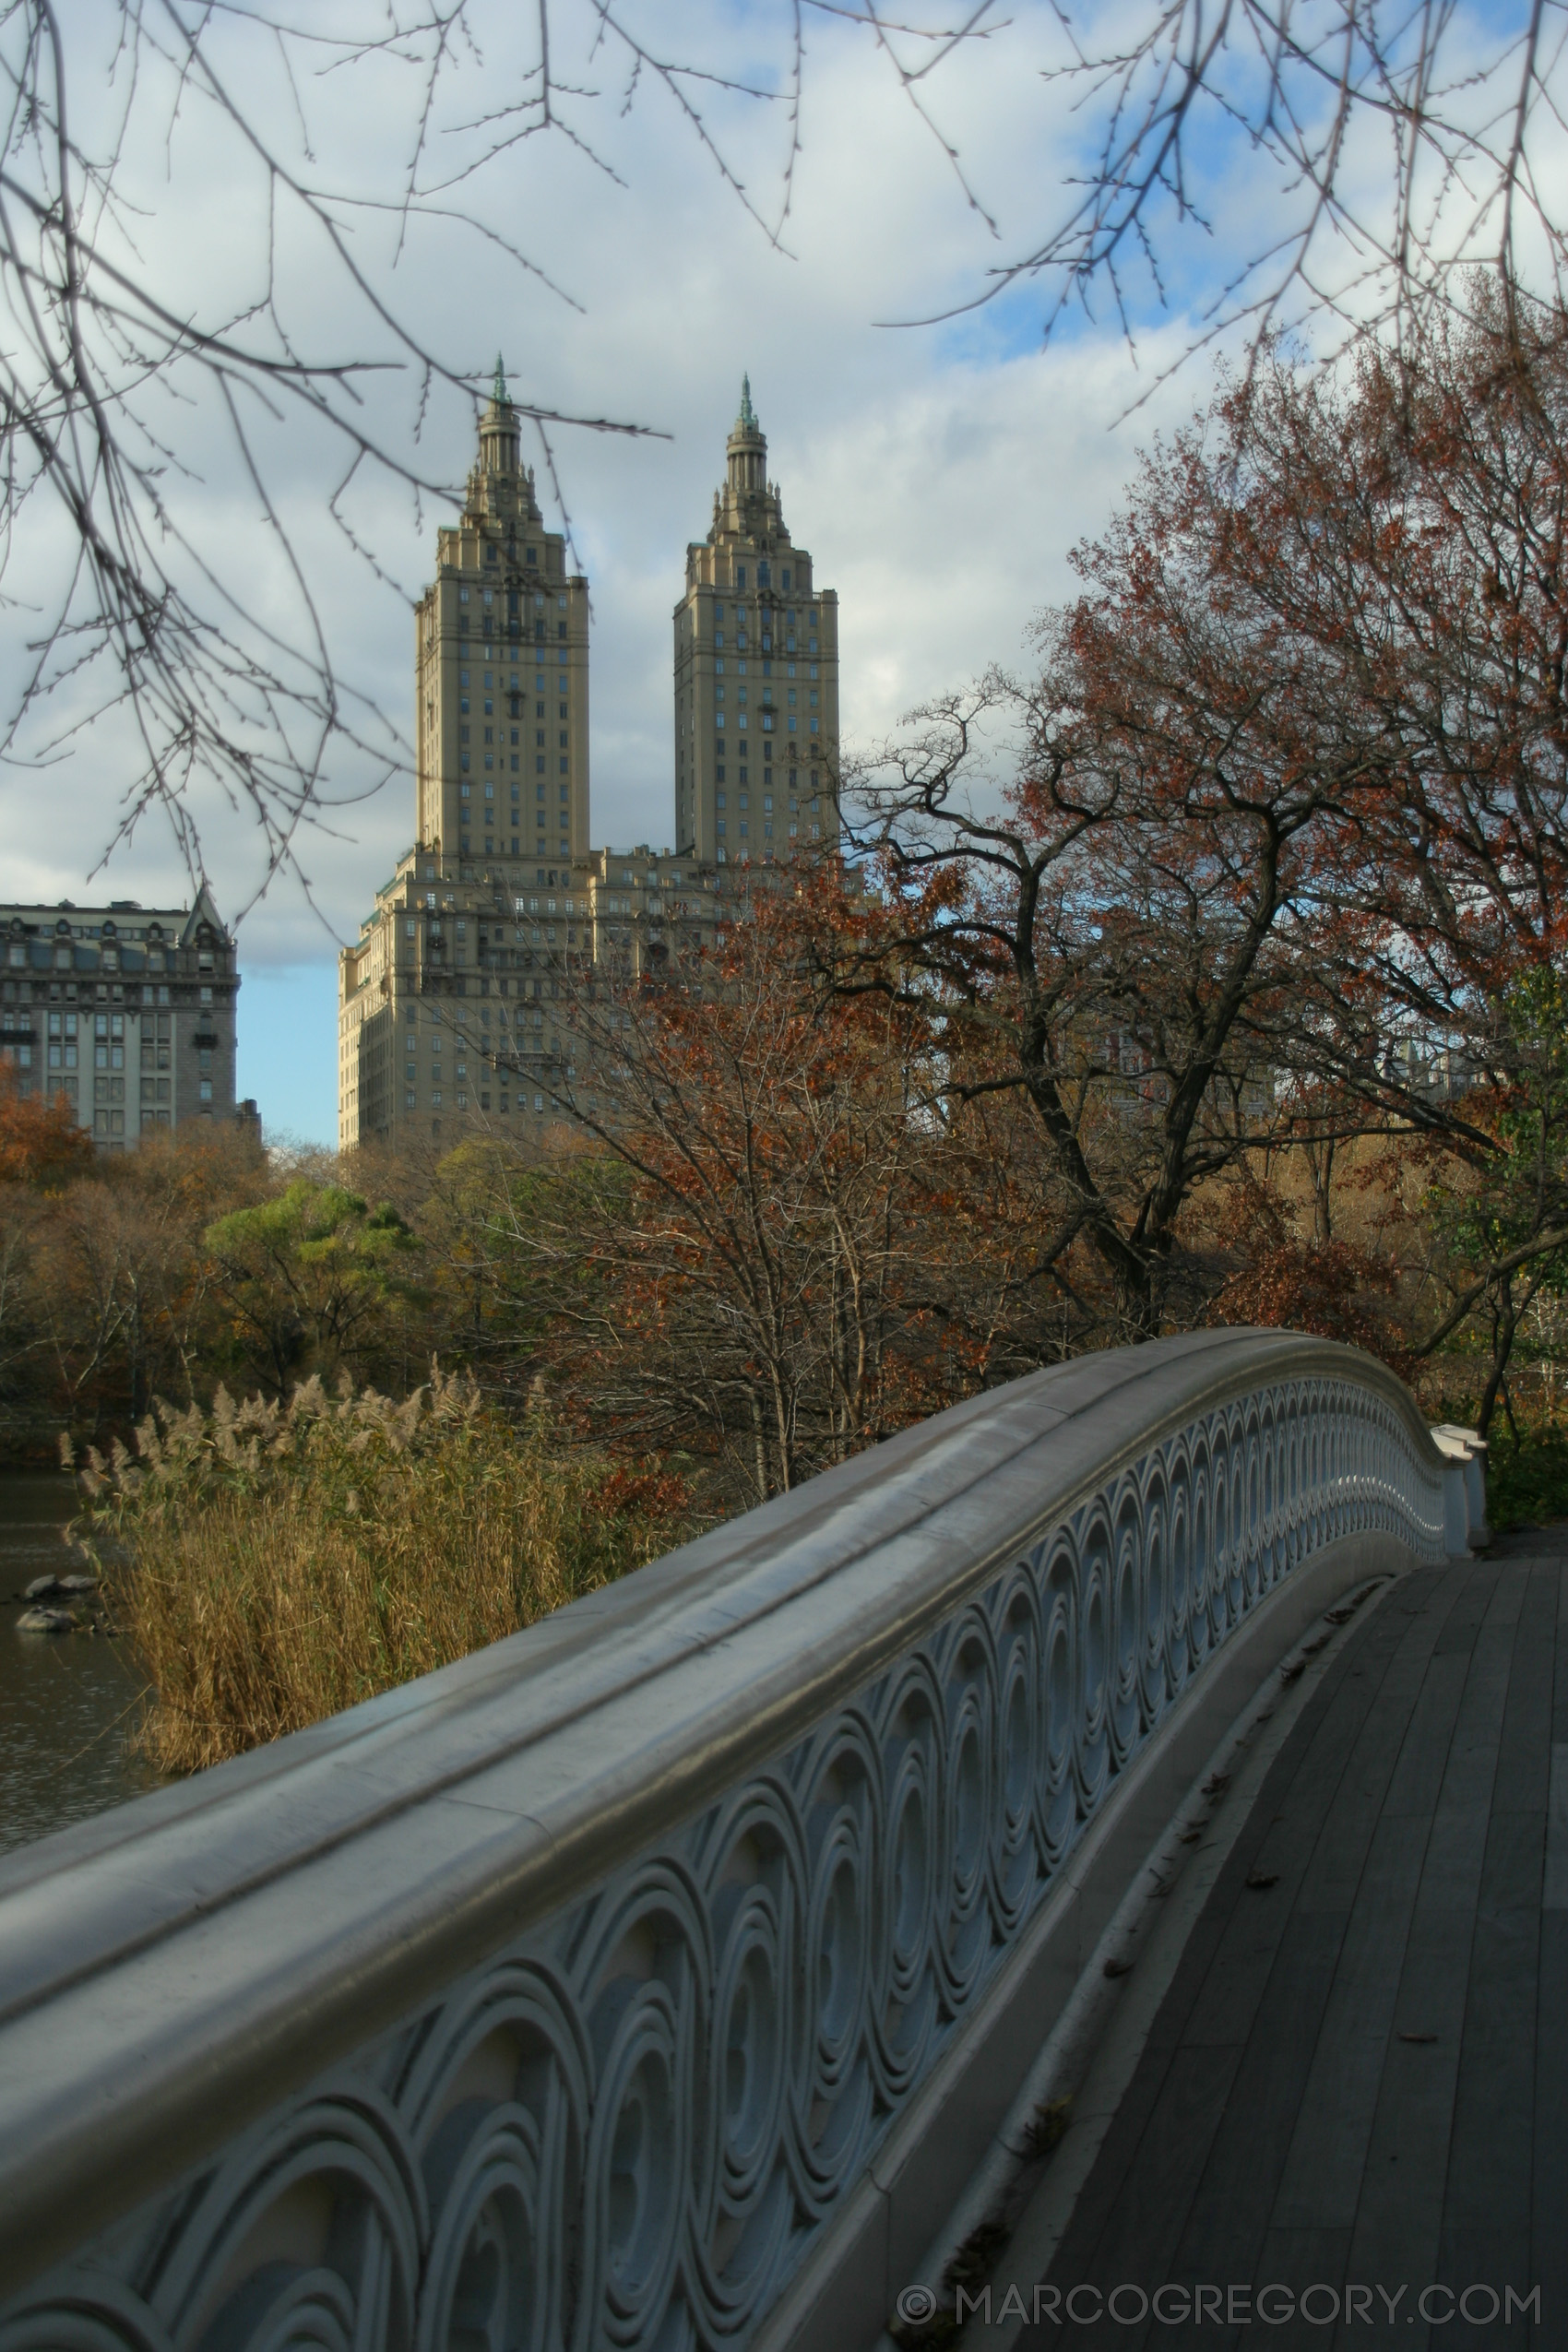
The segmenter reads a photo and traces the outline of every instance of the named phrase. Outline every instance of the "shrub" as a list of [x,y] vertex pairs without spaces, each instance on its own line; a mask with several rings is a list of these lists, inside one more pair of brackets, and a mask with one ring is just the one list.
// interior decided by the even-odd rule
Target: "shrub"
[[135,1455],[117,1443],[109,1461],[90,1451],[81,1476],[91,1503],[89,1535],[117,1613],[150,1684],[141,1744],[163,1771],[189,1772],[270,1740],[493,1643],[666,1550],[685,1533],[690,1498],[678,1477],[626,1467],[565,1445],[540,1400],[519,1431],[485,1410],[472,1379],[435,1377],[401,1406],[344,1382],[335,1400],[313,1378],[285,1406],[258,1396],[238,1407],[220,1390],[211,1414],[159,1405],[137,1431]]
[[1488,1463],[1488,1515],[1490,1525],[1498,1532],[1513,1526],[1548,1524],[1568,1518],[1568,1434],[1552,1426],[1523,1429],[1516,1443],[1494,1426]]

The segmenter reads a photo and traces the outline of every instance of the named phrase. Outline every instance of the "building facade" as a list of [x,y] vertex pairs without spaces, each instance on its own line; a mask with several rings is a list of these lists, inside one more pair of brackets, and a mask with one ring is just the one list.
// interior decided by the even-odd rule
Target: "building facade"
[[837,599],[835,590],[814,587],[811,555],[793,544],[783,519],[779,486],[766,481],[766,444],[743,378],[740,413],[727,441],[727,482],[715,495],[710,533],[687,550],[685,593],[673,612],[676,840],[703,864],[788,859],[802,849],[829,849],[837,840],[837,790],[839,772]]
[[104,1151],[123,1150],[145,1134],[234,1115],[238,973],[235,944],[204,885],[192,908],[147,909],[129,899],[101,907],[0,905],[3,977],[0,980],[0,1051],[23,1096],[62,1097]]
[[499,365],[460,523],[439,533],[437,576],[416,612],[417,835],[339,960],[339,1144],[445,1139],[476,1118],[523,1139],[541,1134],[567,1095],[587,1108],[593,1093],[564,1014],[588,971],[629,975],[704,947],[748,887],[750,869],[836,846],[838,734],[837,599],[812,589],[810,557],[793,550],[765,474],[766,446],[743,386],[741,416],[729,440],[730,477],[708,542],[688,551],[686,593],[676,612],[676,850],[589,847],[588,582],[565,572],[564,540],[543,529],[530,476],[520,465],[517,418]]
[[592,968],[630,976],[667,958],[707,947],[745,880],[642,845],[631,850],[602,849],[564,867],[463,874],[416,848],[401,860],[341,964],[339,1132],[344,1149],[373,1139],[442,1139],[473,1118],[501,1121],[518,1137],[540,1136],[566,1094],[591,1107],[592,1073],[580,1067],[567,1016],[571,997]]

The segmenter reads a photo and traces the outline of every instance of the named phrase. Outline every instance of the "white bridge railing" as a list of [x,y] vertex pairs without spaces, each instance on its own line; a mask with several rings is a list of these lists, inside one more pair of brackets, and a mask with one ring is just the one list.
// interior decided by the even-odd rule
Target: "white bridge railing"
[[483,1654],[260,1752],[139,1800],[0,1862],[0,2352],[328,2352],[747,2345],[782,2322],[857,2186],[985,2002],[1119,1776],[1271,1592],[1336,1546],[1377,1544],[1398,1565],[1461,1553],[1474,1520],[1461,1442],[1441,1453],[1394,1377],[1353,1351],[1279,1334],[1216,1334],[1075,1361],[955,1409]]

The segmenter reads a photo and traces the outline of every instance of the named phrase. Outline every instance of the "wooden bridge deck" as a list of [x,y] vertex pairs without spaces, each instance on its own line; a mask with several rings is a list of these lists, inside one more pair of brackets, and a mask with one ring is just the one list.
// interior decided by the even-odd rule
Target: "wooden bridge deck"
[[1044,2282],[1074,2300],[1027,2298],[1039,2315],[1016,2339],[1019,2346],[1345,2346],[1568,2345],[1568,1527],[1503,1538],[1484,1562],[1412,1574],[1352,1633],[1286,1742],[1202,1911]]

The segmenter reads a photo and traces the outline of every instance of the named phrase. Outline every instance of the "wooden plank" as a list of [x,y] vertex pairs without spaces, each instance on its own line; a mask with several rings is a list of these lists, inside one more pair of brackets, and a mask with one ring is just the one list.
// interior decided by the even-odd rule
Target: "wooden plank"
[[[1334,1978],[1346,1922],[1331,1914],[1293,1915],[1217,2131],[1168,2277],[1188,2284],[1215,2279],[1254,2281]],[[1261,1909],[1271,1898],[1256,1897]]]
[[1559,1603],[1556,1635],[1552,1736],[1553,1745],[1568,1745],[1568,1565],[1559,1564]]
[[[1410,1577],[1336,1661],[1284,1747],[1191,1937],[1137,2071],[1054,2261],[1049,2285],[1158,2287],[1393,2284],[1496,2278],[1524,2294],[1538,2280],[1568,2310],[1568,2001],[1537,2002],[1541,1978],[1568,1989],[1568,1858],[1562,1910],[1540,1913],[1549,1820],[1548,1735],[1565,1725],[1556,1658],[1568,1658],[1568,1562],[1517,1554],[1505,1544],[1494,1561]],[[1073,2346],[1326,2341],[1323,2327],[1158,2322],[1028,2328],[1021,2343]],[[1414,2324],[1342,2328],[1335,2340],[1425,2342],[1429,2330]],[[1456,2321],[1432,2337],[1458,2344],[1465,2332]],[[1256,1892],[1244,1883],[1254,1871],[1277,1883]]]
[[[1421,1788],[1416,1770],[1404,1768],[1419,1745],[1430,1791],[1455,1663],[1467,1664],[1430,1825],[1359,2201],[1350,2257],[1350,2274],[1358,2279],[1411,2282],[1414,2288],[1436,2279],[1477,1911],[1487,1845],[1490,1800],[1504,1713],[1518,1597],[1502,1590],[1497,1577],[1477,1573],[1485,1608],[1457,1610],[1433,1652],[1431,1683],[1444,1702],[1429,1709],[1396,1777],[1404,1800],[1413,1810]],[[1457,1621],[1469,1623],[1472,1646],[1467,1663],[1449,1637]],[[1434,2035],[1430,2043],[1402,2037]]]
[[1485,1617],[1498,1573],[1495,1563],[1473,1567],[1436,1647],[1438,1655],[1445,1654],[1451,1650],[1467,1655],[1473,1646],[1474,1635]]
[[[1524,1586],[1478,1904],[1439,2259],[1439,2279],[1461,2293],[1473,2283],[1527,2291],[1531,2268],[1538,2022],[1556,1596],[1549,1572],[1519,1566],[1510,1572]],[[1457,2347],[1490,2340],[1487,2325],[1460,2315],[1443,2333]]]
[[[1460,2289],[1477,2280],[1524,2286],[1530,2263],[1537,2013],[1541,1914],[1539,1902],[1545,1829],[1543,1812],[1494,1813],[1490,1830],[1472,1948],[1438,2270],[1438,2278]],[[1456,2323],[1455,2342],[1463,2342],[1466,2331]]]
[[1513,1654],[1509,1692],[1493,1788],[1493,1810],[1543,1812],[1547,1805],[1555,1669],[1556,1625],[1561,1573],[1543,1563],[1523,1571],[1526,1587]]
[[1468,1656],[1447,1649],[1440,1657],[1434,1654],[1430,1661],[1383,1810],[1389,1814],[1429,1819],[1435,1809],[1468,1670]]
[[[1210,2129],[1225,2098],[1207,2108],[1192,2086],[1206,2079],[1229,2083],[1247,2046],[1276,1966],[1289,1915],[1289,1903],[1313,1840],[1305,1835],[1278,1902],[1245,1888],[1261,1845],[1284,1812],[1297,1812],[1315,1835],[1332,1802],[1348,1750],[1407,1629],[1396,1627],[1378,1646],[1348,1644],[1271,1769],[1254,1810],[1197,1923],[1137,2070],[1052,2264],[1050,2283],[1064,2286],[1142,2278],[1156,2247],[1179,2227],[1202,2170],[1202,2151],[1192,2129],[1179,2130],[1177,2118],[1202,2114]],[[1340,1697],[1351,1648],[1366,1651],[1369,1669]],[[1277,2016],[1270,2022],[1264,2046],[1273,2052],[1282,2044]],[[1138,2331],[1117,2330],[1119,2343],[1134,2346]],[[1333,1975],[1331,1954],[1324,1972],[1324,1994]],[[1300,2005],[1287,1990],[1283,2006],[1293,2013]],[[1297,1796],[1296,1785],[1309,1765],[1306,1791]]]
[[1348,1926],[1294,2131],[1270,2227],[1285,2232],[1344,2229],[1348,2237],[1354,2224],[1424,1852],[1424,1842],[1407,1819],[1384,1819],[1378,1827]]
[[1539,1979],[1546,1991],[1538,2011],[1533,2127],[1530,2282],[1541,2289],[1543,2320],[1559,2339],[1568,2328],[1568,1908],[1542,1912]]
[[[1239,2051],[1176,2050],[1139,2140],[1134,2158],[1120,2180],[1108,2171],[1103,2148],[1095,2174],[1107,2170],[1095,2208],[1080,2227],[1076,2211],[1048,2274],[1050,2282],[1066,2290],[1082,2282],[1099,2284],[1103,2291],[1123,2281],[1159,2283],[1167,2273],[1206,2151],[1229,2096]],[[1021,2333],[1019,2346],[1076,2347],[1105,2340],[1096,2328],[1055,2327],[1044,2319]],[[1147,2328],[1112,2329],[1118,2346],[1135,2352]]]
[[1398,1769],[1425,1683],[1431,1652],[1439,1626],[1412,1628],[1377,1692],[1345,1764],[1336,1796],[1298,1896],[1298,1907],[1343,1913],[1352,1910],[1373,1839],[1385,1814],[1395,1774]]
[[1543,2314],[1559,2334],[1568,2322],[1568,1564],[1555,1566],[1557,1607],[1546,1865],[1544,1874],[1539,1969],[1543,1994],[1538,2006],[1533,2144],[1531,2285],[1540,2287]]
[[[1271,2228],[1260,2254],[1252,2299],[1253,2323],[1238,2331],[1233,2340],[1250,2352],[1266,2344],[1270,2352],[1305,2343],[1320,2346],[1325,2342],[1331,2295],[1336,2299],[1343,2290],[1350,2241],[1350,2229]],[[1308,2320],[1281,2321],[1280,2314],[1292,2307],[1285,2302],[1278,2290],[1285,2289],[1293,2303],[1308,2293]]]

